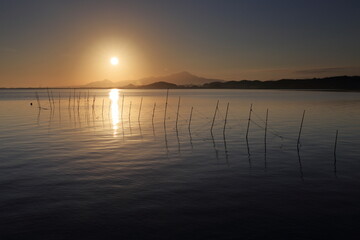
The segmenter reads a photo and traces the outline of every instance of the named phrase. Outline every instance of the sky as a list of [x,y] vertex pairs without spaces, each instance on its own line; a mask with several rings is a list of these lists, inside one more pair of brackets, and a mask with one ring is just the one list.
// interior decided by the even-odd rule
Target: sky
[[[178,0],[126,1],[58,0],[0,0],[0,87],[38,87],[75,86],[106,79],[116,82],[139,79],[145,77],[166,75],[183,71],[187,71],[202,77],[230,80],[274,80],[284,78],[307,78],[343,75],[360,75],[360,1],[354,0],[229,0]],[[119,57],[119,64],[114,66],[109,63],[109,59],[114,56]]]

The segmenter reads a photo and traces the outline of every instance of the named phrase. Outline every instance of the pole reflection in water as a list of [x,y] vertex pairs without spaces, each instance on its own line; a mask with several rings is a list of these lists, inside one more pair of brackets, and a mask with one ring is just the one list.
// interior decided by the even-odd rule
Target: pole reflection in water
[[118,105],[119,97],[119,90],[117,89],[111,89],[109,93],[109,97],[111,104],[110,111],[111,109],[111,119],[112,127],[114,131],[114,137],[117,133],[118,127],[119,121],[120,123],[119,104]]

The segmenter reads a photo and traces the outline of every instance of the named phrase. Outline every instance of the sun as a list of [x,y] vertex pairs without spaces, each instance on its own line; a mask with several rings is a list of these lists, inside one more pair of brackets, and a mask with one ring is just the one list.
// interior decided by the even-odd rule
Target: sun
[[116,65],[118,65],[119,61],[120,60],[116,57],[112,57],[111,59],[110,57],[110,63],[115,66]]

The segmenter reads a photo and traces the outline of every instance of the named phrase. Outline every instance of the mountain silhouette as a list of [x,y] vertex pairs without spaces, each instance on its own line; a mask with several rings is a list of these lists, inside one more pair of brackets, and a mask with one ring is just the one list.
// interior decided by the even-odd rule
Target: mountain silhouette
[[172,83],[164,82],[157,82],[147,85],[145,85],[141,86],[141,88],[146,89],[172,89],[177,88],[177,85]]
[[146,85],[157,82],[165,82],[174,84],[179,85],[186,85],[184,86],[194,85],[199,86],[208,83],[216,81],[221,81],[223,80],[215,79],[209,79],[197,76],[185,71],[184,71],[182,72],[181,72],[165,76],[155,77],[149,77],[140,79],[136,81],[137,86],[138,85]]
[[125,87],[132,85],[138,86],[149,85],[154,83],[163,82],[179,85],[186,86],[200,86],[206,83],[215,82],[221,82],[224,80],[216,79],[210,79],[197,76],[190,73],[186,71],[181,72],[164,76],[150,77],[143,78],[136,80],[132,80],[113,82],[109,80],[98,81],[90,83],[82,87],[87,87],[94,88],[98,87],[103,88],[120,87],[118,88]]
[[109,88],[116,87],[116,84],[113,82],[107,79],[104,79],[106,80],[92,82],[88,84],[87,84],[83,87],[94,88],[105,88],[103,87]]
[[155,89],[178,88],[196,88],[219,89],[317,89],[352,90],[360,90],[360,76],[339,76],[322,78],[302,79],[284,79],[272,81],[247,80],[235,81],[227,81],[215,79],[209,79],[196,76],[186,72],[181,72],[179,73],[158,77],[151,77],[140,79],[136,81],[123,81],[114,83],[114,82],[107,80],[99,81],[90,83],[81,87],[92,88],[110,88],[114,87],[121,88],[132,88]]

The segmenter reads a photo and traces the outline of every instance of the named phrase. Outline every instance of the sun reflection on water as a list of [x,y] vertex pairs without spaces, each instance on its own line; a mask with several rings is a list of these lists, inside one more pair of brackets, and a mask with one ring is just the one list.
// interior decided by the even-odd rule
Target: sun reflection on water
[[118,125],[120,121],[119,106],[118,102],[119,100],[119,90],[117,89],[111,89],[109,92],[109,98],[111,102],[111,117],[112,127],[114,131],[114,135],[116,135],[119,127]]

